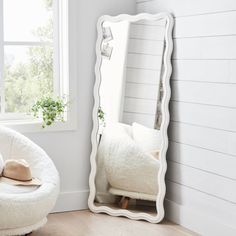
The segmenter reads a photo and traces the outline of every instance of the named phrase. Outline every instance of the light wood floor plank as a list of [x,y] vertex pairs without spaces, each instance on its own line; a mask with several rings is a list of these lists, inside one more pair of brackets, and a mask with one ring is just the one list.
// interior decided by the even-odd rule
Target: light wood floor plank
[[135,221],[120,217],[113,217],[103,214],[94,214],[86,210],[83,211],[78,211],[61,213],[51,214],[49,215],[48,222],[45,226],[37,231],[33,232],[30,236],[134,236],[132,235],[139,236],[193,236],[198,234],[193,233],[188,230],[181,227],[170,222],[166,221],[160,224],[151,224],[147,222],[141,221]]

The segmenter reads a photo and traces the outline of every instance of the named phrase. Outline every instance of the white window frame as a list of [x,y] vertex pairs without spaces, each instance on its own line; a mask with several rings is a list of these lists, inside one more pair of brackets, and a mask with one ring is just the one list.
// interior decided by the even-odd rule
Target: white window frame
[[[54,89],[54,94],[60,96],[67,95],[70,102],[71,96],[69,76],[69,43],[68,20],[68,0],[54,0],[53,3],[54,34],[53,36],[58,38],[58,40],[53,40],[53,42],[31,42],[13,41],[9,42],[4,40],[3,33],[3,0],[0,0],[0,96],[4,95],[4,82],[3,73],[4,59],[4,45],[14,45],[35,46],[48,45],[53,46],[53,73],[54,79],[53,83]],[[65,122],[56,122],[52,126],[42,129],[41,125],[42,121],[39,119],[34,119],[30,116],[22,113],[8,113],[0,112],[0,124],[10,127],[22,132],[56,131],[67,130],[72,130],[76,129],[75,111],[75,107],[71,102],[69,108],[65,115]],[[1,99],[1,107],[5,108],[5,99]]]

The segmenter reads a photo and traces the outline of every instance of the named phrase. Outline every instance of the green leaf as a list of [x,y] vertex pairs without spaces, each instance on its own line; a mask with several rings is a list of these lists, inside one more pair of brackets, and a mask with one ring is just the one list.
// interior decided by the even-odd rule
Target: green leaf
[[33,106],[32,105],[31,112],[34,117],[39,117],[43,119],[42,127],[44,128],[53,124],[54,122],[59,121],[64,121],[64,116],[66,108],[68,105],[68,103],[66,103],[65,99],[59,98],[61,97],[53,98],[48,96],[40,98],[38,101],[37,100]]

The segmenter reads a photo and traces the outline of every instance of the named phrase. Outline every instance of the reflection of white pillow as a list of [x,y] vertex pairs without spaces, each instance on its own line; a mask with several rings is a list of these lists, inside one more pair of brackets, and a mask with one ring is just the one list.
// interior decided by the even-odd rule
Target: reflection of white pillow
[[[98,163],[103,160],[103,166],[107,180],[110,185],[107,185],[107,191],[110,187],[124,191],[143,193],[150,195],[156,195],[158,191],[157,177],[160,164],[159,160],[154,156],[144,152],[140,146],[133,140],[132,135],[129,131],[129,127],[125,126],[118,123],[111,126],[107,126],[104,131],[99,148]],[[98,165],[98,171],[101,170],[101,166]],[[144,199],[146,198],[138,197],[137,198]],[[98,178],[96,181],[98,182]]]
[[4,164],[3,158],[0,152],[0,177],[2,175]]
[[160,150],[161,148],[162,142],[161,137],[161,133],[159,130],[148,128],[144,126],[137,123],[133,123],[132,126],[133,138],[136,143],[146,152],[149,152],[155,150]]

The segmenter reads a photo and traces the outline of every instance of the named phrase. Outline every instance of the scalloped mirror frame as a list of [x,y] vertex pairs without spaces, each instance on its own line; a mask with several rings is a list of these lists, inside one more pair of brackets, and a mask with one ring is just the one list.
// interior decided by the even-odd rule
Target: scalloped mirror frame
[[[116,16],[111,16],[105,15],[99,18],[97,25],[98,38],[96,44],[96,53],[97,59],[95,67],[95,72],[96,78],[94,88],[94,97],[93,120],[93,128],[91,136],[92,148],[91,157],[90,155],[91,170],[89,180],[90,193],[88,200],[88,205],[90,210],[95,213],[105,213],[114,216],[123,216],[135,220],[145,220],[152,223],[159,223],[164,217],[164,200],[166,191],[165,178],[167,167],[166,156],[168,145],[168,138],[167,131],[169,123],[169,102],[171,94],[170,85],[170,77],[172,72],[171,55],[173,50],[172,31],[174,23],[172,15],[168,13],[150,14],[142,13],[137,15],[129,15],[123,14]],[[163,59],[164,68],[163,79],[163,88],[164,94],[161,107],[163,112],[162,127],[161,132],[163,143],[160,154],[161,167],[157,177],[158,178],[159,192],[157,195],[156,204],[157,214],[156,216],[142,212],[135,212],[125,209],[116,209],[105,206],[96,206],[94,203],[96,192],[95,180],[97,167],[96,164],[96,157],[98,145],[97,142],[97,134],[99,126],[97,114],[100,99],[99,94],[99,90],[101,79],[100,68],[102,60],[100,49],[100,46],[102,42],[102,25],[104,21],[118,22],[126,20],[130,22],[134,22],[140,20],[160,20],[165,18],[167,22],[165,36],[165,49]]]

